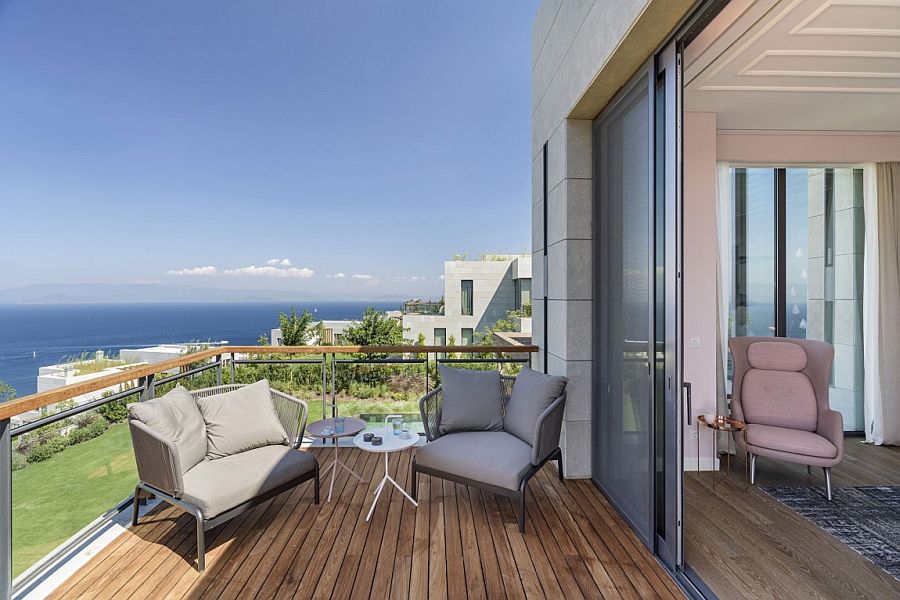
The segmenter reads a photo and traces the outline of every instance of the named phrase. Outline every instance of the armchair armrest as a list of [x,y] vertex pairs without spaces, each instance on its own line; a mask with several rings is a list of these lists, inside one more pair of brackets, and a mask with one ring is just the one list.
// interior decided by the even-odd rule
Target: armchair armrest
[[538,465],[559,446],[559,441],[564,414],[566,393],[564,392],[544,410],[538,418],[535,427],[534,438],[535,442],[533,448],[531,461],[534,466]]
[[140,421],[129,419],[129,425],[132,439],[135,458],[139,477],[142,482],[178,498],[182,496],[184,489],[183,480],[177,448],[169,441],[159,435]]
[[818,425],[816,433],[829,440],[838,450],[837,457],[839,460],[843,455],[843,446],[844,438],[842,414],[837,411],[828,409],[820,413]]
[[270,389],[271,399],[278,418],[289,437],[291,444],[294,448],[299,448],[302,443],[308,416],[308,406],[306,402],[274,389]]
[[433,441],[441,436],[439,429],[443,396],[442,388],[438,387],[425,395],[419,400],[420,411],[426,435],[428,442]]

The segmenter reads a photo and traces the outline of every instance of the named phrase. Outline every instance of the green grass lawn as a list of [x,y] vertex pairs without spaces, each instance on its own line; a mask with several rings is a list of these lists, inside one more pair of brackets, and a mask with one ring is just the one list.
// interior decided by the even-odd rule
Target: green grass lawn
[[92,521],[113,507],[133,492],[137,477],[130,436],[127,424],[112,425],[103,435],[71,447],[43,462],[33,464],[13,473],[13,575],[17,576]]

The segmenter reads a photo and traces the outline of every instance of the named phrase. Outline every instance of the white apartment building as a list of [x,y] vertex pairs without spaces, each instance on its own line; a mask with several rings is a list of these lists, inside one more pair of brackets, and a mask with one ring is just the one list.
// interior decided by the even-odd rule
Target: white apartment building
[[[500,320],[506,318],[509,311],[518,310],[531,303],[532,264],[530,255],[496,255],[487,256],[480,260],[460,260],[446,261],[444,267],[444,300],[442,308],[438,303],[425,303],[407,302],[404,308],[403,325],[405,338],[416,341],[421,333],[424,337],[426,345],[446,345],[452,337],[456,345],[470,345],[476,342],[475,335]],[[523,331],[530,331],[530,317],[521,322]],[[416,306],[428,307],[421,312],[417,312]]]

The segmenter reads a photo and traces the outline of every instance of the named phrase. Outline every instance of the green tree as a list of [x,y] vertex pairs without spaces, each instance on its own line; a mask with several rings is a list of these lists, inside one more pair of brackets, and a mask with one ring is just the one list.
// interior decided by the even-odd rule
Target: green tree
[[313,317],[312,314],[305,310],[299,317],[296,314],[295,308],[291,307],[290,316],[282,312],[279,318],[283,344],[287,346],[299,346],[306,345],[312,332],[311,326]]
[[16,392],[15,388],[8,384],[0,380],[0,403],[2,403],[13,400],[16,396]]
[[343,336],[344,342],[348,345],[371,346],[395,346],[404,344],[402,325],[399,321],[377,311],[370,307],[365,312],[360,321],[352,324],[347,328]]

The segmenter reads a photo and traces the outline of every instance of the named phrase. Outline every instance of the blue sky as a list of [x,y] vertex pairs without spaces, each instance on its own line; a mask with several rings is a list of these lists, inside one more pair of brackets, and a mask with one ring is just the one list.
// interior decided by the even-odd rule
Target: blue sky
[[522,252],[530,248],[530,29],[538,1],[379,2],[158,2],[13,0],[0,5],[0,289],[38,283],[129,283],[147,281],[225,288],[286,289],[340,298],[371,298],[390,293],[439,294],[442,262],[461,252]]

